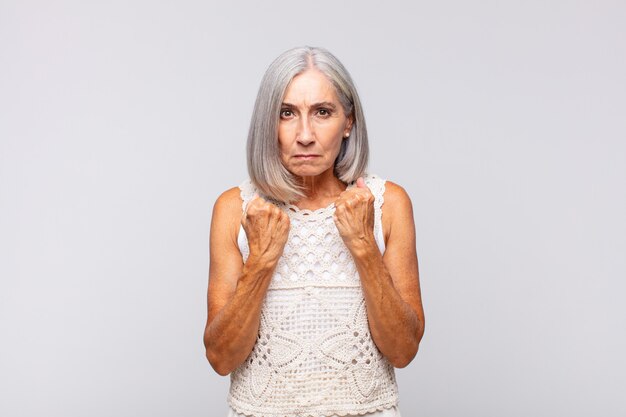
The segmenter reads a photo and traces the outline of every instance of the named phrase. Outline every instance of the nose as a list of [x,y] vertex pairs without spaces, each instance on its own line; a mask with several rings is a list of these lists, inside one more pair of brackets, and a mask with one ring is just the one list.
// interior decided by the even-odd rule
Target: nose
[[314,132],[313,131],[308,117],[302,117],[300,122],[298,131],[297,136],[297,141],[301,144],[305,146],[309,145],[309,144],[315,140]]

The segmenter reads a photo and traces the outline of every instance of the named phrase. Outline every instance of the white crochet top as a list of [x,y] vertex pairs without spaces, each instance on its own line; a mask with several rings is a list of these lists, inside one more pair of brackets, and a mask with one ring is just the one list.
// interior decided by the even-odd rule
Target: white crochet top
[[[334,204],[315,210],[300,209],[290,204],[273,202],[290,215],[289,236],[270,283],[261,310],[258,338],[248,358],[232,373],[228,403],[237,413],[258,417],[310,416],[315,417],[369,413],[394,407],[398,402],[398,391],[393,367],[377,348],[370,335],[365,303],[359,275],[351,255],[340,236],[333,219]],[[374,174],[366,174],[363,179],[375,197],[375,216],[374,235],[381,253],[385,250],[381,220],[385,181]],[[239,185],[244,209],[257,190],[249,179]],[[245,263],[250,252],[245,232],[241,226],[238,237],[238,243]],[[356,186],[353,182],[348,188]]]

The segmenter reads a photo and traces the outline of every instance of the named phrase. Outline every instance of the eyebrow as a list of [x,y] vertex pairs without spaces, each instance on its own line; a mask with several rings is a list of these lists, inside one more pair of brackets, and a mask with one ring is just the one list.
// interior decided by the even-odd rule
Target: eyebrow
[[[323,101],[325,102],[314,103],[314,104],[310,106],[314,108],[323,107],[329,107],[334,110],[337,108],[335,104],[331,102]],[[297,106],[293,104],[284,102],[280,106],[292,108],[297,108]]]

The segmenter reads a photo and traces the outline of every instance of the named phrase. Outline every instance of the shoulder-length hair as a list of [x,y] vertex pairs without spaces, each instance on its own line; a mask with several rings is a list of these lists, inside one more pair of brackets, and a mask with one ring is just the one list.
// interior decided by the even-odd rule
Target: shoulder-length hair
[[366,126],[361,104],[354,84],[348,72],[338,59],[328,51],[322,48],[305,46],[291,49],[283,53],[271,63],[262,80],[254,107],[246,146],[248,171],[251,181],[264,195],[278,201],[287,203],[296,201],[305,196],[300,185],[296,183],[295,176],[286,169],[281,161],[278,139],[278,128],[281,106],[287,87],[294,77],[310,68],[316,68],[326,76],[335,88],[336,93],[346,115],[353,120],[351,131],[348,138],[342,140],[340,151],[334,163],[334,174],[345,183],[351,183],[364,174],[368,165],[369,150]]

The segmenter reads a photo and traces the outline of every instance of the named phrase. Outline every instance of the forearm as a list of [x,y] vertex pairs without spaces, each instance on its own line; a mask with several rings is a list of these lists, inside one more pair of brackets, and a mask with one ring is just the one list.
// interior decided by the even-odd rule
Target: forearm
[[416,313],[409,304],[404,301],[394,286],[392,278],[384,264],[382,256],[373,238],[369,242],[364,244],[357,250],[353,250],[353,256],[361,281],[366,303],[368,320],[371,334],[374,341],[381,353],[396,367],[404,367],[411,361],[417,352],[421,335],[423,331],[423,324]]
[[242,274],[238,281],[234,295],[207,327],[204,336],[207,358],[215,370],[222,375],[226,375],[231,372],[245,360],[252,350],[257,338],[260,320],[260,309],[276,266],[274,262],[267,262],[260,259],[250,257],[244,265]]

